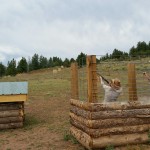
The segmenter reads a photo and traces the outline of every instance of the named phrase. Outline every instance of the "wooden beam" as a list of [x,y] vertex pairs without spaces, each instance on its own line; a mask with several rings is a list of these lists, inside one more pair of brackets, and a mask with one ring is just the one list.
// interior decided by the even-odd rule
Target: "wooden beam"
[[21,110],[12,110],[4,111],[0,111],[0,118],[13,117],[19,117],[20,115],[20,117],[24,116],[24,114],[23,110],[19,109]]
[[101,129],[114,127],[127,126],[132,126],[137,125],[150,124],[150,118],[113,118],[107,119],[91,120],[87,119],[82,116],[79,116],[73,113],[70,113],[70,119],[80,122],[80,123],[89,128],[97,129]]
[[77,62],[75,62],[71,64],[71,97],[75,99],[79,99],[78,84],[78,66]]
[[0,103],[3,102],[20,102],[28,100],[27,99],[27,95],[25,94],[23,95],[0,95]]
[[71,105],[70,111],[79,116],[85,117],[85,118],[94,120],[95,119],[103,119],[118,118],[134,118],[132,117],[137,118],[149,118],[150,116],[150,110],[149,108],[137,109],[121,110],[110,110],[102,111],[92,112],[84,110],[78,107],[72,106]]
[[83,131],[92,137],[97,138],[99,137],[109,135],[107,136],[112,135],[124,134],[139,133],[148,132],[150,127],[150,125],[148,124],[136,125],[132,126],[128,125],[130,126],[121,126],[106,128],[100,128],[96,129],[88,128],[88,127],[84,125],[80,122],[76,120],[71,119],[70,122],[72,125],[79,129]]
[[71,105],[75,106],[84,110],[90,111],[93,112],[101,111],[110,110],[121,110],[136,109],[150,108],[150,103],[140,102],[142,101],[137,101],[121,102],[113,102],[109,103],[111,102],[105,103],[90,103],[77,100],[71,99],[70,102]]
[[126,134],[114,135],[104,136],[99,138],[95,138],[93,139],[93,143],[92,148],[100,148],[98,149],[105,147],[109,145],[118,146],[126,145],[131,144],[136,144],[147,143],[148,141],[148,133],[146,132],[142,133]]
[[19,128],[23,127],[23,122],[15,122],[15,123],[1,124],[0,125],[0,130],[3,129],[12,129]]
[[21,116],[16,116],[14,117],[8,117],[0,118],[0,124],[5,124],[12,123],[23,122],[23,117]]
[[14,102],[14,104],[10,103],[0,103],[0,111],[10,110],[14,110],[23,109],[23,105],[21,103],[19,104],[18,102]]
[[126,145],[131,144],[136,144],[147,143],[148,141],[148,134],[147,132],[141,133],[126,134],[112,135],[106,136],[102,136],[98,138],[91,138],[88,134],[77,128],[72,126],[70,129],[70,131],[75,138],[85,147],[89,150],[94,149],[98,149],[103,148],[109,145],[118,146]]
[[97,102],[97,80],[96,65],[96,56],[94,55],[89,55],[91,56],[87,56],[86,60],[87,66],[87,72],[88,88],[88,102],[93,103]]
[[131,63],[129,63],[128,66],[128,79],[129,93],[129,101],[137,101],[138,100],[137,96],[136,81],[136,75],[135,68],[135,64]]

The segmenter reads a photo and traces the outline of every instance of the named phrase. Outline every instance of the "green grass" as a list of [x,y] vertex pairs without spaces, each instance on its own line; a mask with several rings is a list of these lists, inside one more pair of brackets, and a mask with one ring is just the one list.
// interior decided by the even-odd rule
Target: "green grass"
[[30,115],[26,115],[25,118],[24,125],[24,129],[27,130],[33,128],[33,126],[37,125],[41,122],[38,120],[36,120],[38,119]]
[[109,145],[104,149],[107,150],[114,150],[114,146],[113,145]]
[[63,137],[64,141],[70,141],[74,144],[78,144],[78,140],[77,142],[76,138],[73,137],[70,133],[66,132],[65,132]]

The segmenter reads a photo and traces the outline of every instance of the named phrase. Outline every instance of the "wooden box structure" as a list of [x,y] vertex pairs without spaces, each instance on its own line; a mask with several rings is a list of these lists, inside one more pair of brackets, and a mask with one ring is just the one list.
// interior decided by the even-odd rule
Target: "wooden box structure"
[[26,82],[1,82],[0,85],[0,130],[3,129],[16,128],[23,127],[24,115],[24,103],[27,99],[28,87],[28,83]]
[[[145,143],[149,140],[148,136],[150,127],[150,103],[148,103],[137,101],[136,87],[135,70],[134,64],[129,64],[128,67],[129,73],[132,69],[132,74],[128,73],[129,98],[129,102],[120,102],[102,103],[98,103],[96,93],[97,89],[96,88],[96,58],[95,56],[87,56],[87,69],[90,71],[87,71],[88,87],[88,101],[86,102],[80,101],[77,99],[78,97],[77,87],[78,83],[77,78],[72,80],[72,87],[72,98],[70,101],[71,106],[70,111],[70,120],[71,126],[70,131],[73,136],[85,147],[90,150],[90,149],[94,150],[106,147],[109,145],[117,146],[133,144]],[[77,64],[72,64],[72,77],[76,77],[73,74],[77,74]]]

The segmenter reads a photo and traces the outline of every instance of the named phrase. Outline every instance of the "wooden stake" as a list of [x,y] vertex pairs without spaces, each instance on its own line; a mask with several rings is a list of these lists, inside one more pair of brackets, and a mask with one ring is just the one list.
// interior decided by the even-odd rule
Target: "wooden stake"
[[136,75],[135,68],[135,64],[131,63],[129,63],[128,66],[128,79],[129,93],[129,101],[137,101],[138,100],[137,96],[136,81]]
[[87,64],[87,72],[88,88],[88,102],[93,103],[97,102],[97,81],[96,66],[96,56],[94,55],[90,56],[87,56],[86,60]]
[[72,63],[71,66],[71,97],[75,99],[79,99],[78,86],[78,65],[75,61],[75,63]]

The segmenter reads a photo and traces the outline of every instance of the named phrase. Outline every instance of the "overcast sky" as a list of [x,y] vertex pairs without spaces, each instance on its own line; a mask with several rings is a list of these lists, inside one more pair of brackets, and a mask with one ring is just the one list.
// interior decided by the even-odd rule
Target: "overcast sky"
[[57,56],[63,59],[66,58],[76,58],[81,51],[87,54],[103,55],[107,53],[110,53],[116,48],[122,51],[128,52],[133,45],[136,46],[137,42],[144,40],[147,44],[150,40],[150,16],[149,18],[150,10],[150,0],[0,0],[0,62],[6,62],[14,58],[19,60],[22,56],[27,58],[31,57],[36,53],[49,58],[50,57]]

